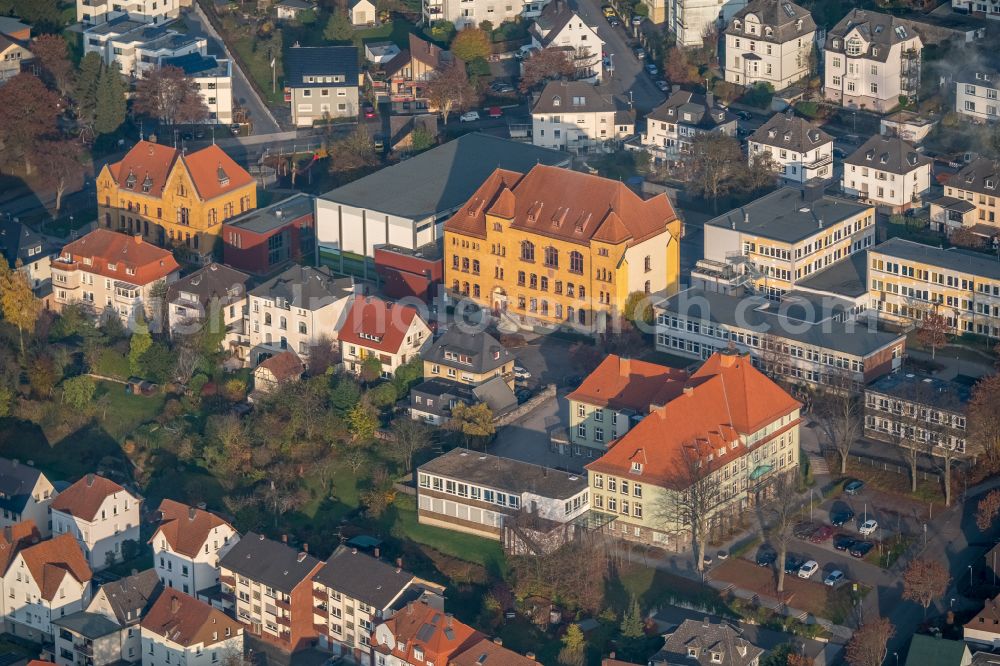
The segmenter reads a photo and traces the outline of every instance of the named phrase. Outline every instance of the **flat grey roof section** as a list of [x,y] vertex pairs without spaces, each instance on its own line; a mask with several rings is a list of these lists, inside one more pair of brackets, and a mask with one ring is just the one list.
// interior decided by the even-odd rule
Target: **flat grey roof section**
[[898,259],[912,261],[944,269],[971,274],[984,278],[1000,280],[1000,261],[995,257],[973,251],[956,248],[943,249],[898,238],[893,238],[872,248],[869,252],[878,252]]
[[825,227],[838,223],[873,208],[848,199],[823,195],[811,201],[807,200],[805,191],[789,187],[784,187],[747,204],[708,221],[706,225],[734,229],[741,232],[787,243],[796,243],[812,236]]
[[531,493],[547,498],[568,499],[587,489],[586,475],[578,475],[524,462],[459,448],[450,451],[420,466],[420,471],[516,494]]
[[293,195],[266,207],[253,210],[224,222],[229,226],[235,226],[248,231],[260,234],[264,234],[288,224],[289,222],[313,213],[314,209],[314,196],[304,193],[297,193]]
[[897,372],[880,379],[868,386],[867,390],[912,401],[933,404],[938,407],[960,412],[971,397],[971,386],[921,374]]
[[697,289],[689,289],[662,301],[657,307],[668,313],[718,324],[752,330],[762,335],[769,335],[859,357],[865,357],[903,339],[904,335],[879,331],[859,321],[837,321],[830,317],[823,317],[812,308],[804,307],[801,300],[779,304],[760,297],[739,297]]
[[863,252],[857,252],[852,255],[821,270],[796,283],[797,288],[818,292],[829,293],[850,298],[857,298],[867,294],[867,254]]
[[372,210],[409,219],[419,219],[460,208],[497,167],[525,173],[538,163],[553,166],[569,166],[571,157],[566,153],[478,133],[471,133],[324,194],[319,198],[343,205]]

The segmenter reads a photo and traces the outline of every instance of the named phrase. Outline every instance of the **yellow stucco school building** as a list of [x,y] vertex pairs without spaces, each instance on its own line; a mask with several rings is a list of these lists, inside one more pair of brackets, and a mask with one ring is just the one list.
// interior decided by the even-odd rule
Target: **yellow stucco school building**
[[121,161],[104,167],[97,178],[98,223],[105,228],[140,236],[145,240],[168,249],[182,247],[189,259],[199,263],[208,263],[217,249],[223,221],[257,207],[256,186],[253,177],[217,146],[213,145],[186,155],[174,148],[140,140]]
[[541,324],[571,327],[584,332],[599,333],[606,329],[609,315],[621,311],[630,292],[673,294],[679,281],[679,243],[682,225],[665,194],[644,201],[621,183],[556,167],[537,165],[527,175],[498,168],[459,211],[445,223],[445,284],[454,292],[523,325]]

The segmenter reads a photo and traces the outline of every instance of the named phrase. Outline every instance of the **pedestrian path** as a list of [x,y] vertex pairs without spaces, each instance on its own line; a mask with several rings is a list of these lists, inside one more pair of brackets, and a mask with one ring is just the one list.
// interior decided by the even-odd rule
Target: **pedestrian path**
[[806,452],[806,456],[809,464],[810,471],[813,477],[830,474],[829,466],[825,457],[810,452]]

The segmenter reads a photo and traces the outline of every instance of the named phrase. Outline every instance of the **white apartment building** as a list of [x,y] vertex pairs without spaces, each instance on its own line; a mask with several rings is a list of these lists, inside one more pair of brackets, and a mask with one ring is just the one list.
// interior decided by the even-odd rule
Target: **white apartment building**
[[930,188],[932,159],[920,153],[910,144],[897,137],[875,135],[844,160],[844,174],[842,180],[842,189],[846,194],[888,209],[895,213],[920,205],[921,199]]
[[141,622],[142,666],[215,666],[235,656],[242,658],[244,651],[243,626],[216,608],[174,589],[164,589]]
[[135,20],[147,23],[160,24],[178,18],[182,4],[191,4],[180,0],[76,0],[76,21],[88,25],[105,23],[123,15],[127,15]]
[[100,570],[122,559],[122,546],[125,541],[140,541],[140,499],[116,483],[99,475],[89,474],[59,494],[51,504],[53,534],[69,534],[77,540],[86,557],[91,569]]
[[376,297],[365,297],[357,296],[348,310],[338,335],[344,369],[355,374],[360,374],[364,361],[372,355],[381,361],[382,377],[391,378],[397,369],[422,353],[433,342],[430,329],[414,307],[390,303]]
[[119,659],[129,663],[141,662],[141,632],[139,624],[162,590],[163,586],[154,569],[148,569],[100,586],[94,593],[85,613],[100,615],[114,622],[118,627]]
[[153,550],[155,570],[163,584],[193,596],[220,583],[219,561],[239,540],[239,534],[227,521],[201,507],[192,507],[166,498],[159,506],[160,523],[150,540]]
[[149,24],[126,14],[107,22],[92,26],[85,30],[82,35],[84,54],[96,52],[109,67],[116,67],[126,76],[140,78],[160,66],[162,60],[192,54],[206,55],[207,51],[207,39],[179,33],[167,26]]
[[533,130],[532,141],[534,145],[557,150],[564,150],[575,153],[601,152],[614,150],[619,141],[633,134],[635,125],[635,111],[628,109],[627,103],[612,96],[610,92],[581,81],[552,81],[545,86],[531,110]]
[[754,0],[734,15],[724,30],[726,43],[725,81],[749,87],[757,83],[768,83],[776,90],[782,90],[811,74],[810,66],[814,45],[816,25],[809,11],[787,0]]
[[453,22],[458,30],[478,26],[483,20],[488,20],[496,26],[505,21],[512,20],[520,16],[527,18],[538,15],[538,13],[548,0],[422,0],[423,22],[427,24],[443,20]]
[[2,577],[3,583],[2,607],[6,632],[38,642],[52,643],[54,619],[83,610],[90,601],[92,572],[76,540],[70,534],[59,534],[50,539],[22,549],[18,552]]
[[353,278],[334,278],[328,269],[295,265],[249,292],[249,331],[252,366],[279,351],[291,349],[302,357],[308,356],[310,349],[323,340],[335,341],[347,306],[354,292]]
[[[1000,93],[1000,73],[993,71],[965,71],[955,78],[955,112],[975,121],[994,121],[998,119],[998,105],[998,93]],[[990,5],[999,9],[1000,5]]]
[[192,52],[186,55],[161,59],[160,65],[178,67],[198,86],[199,93],[209,110],[208,122],[227,125],[233,123],[233,100],[232,61],[204,55],[198,52]]
[[660,0],[642,0],[650,10],[650,18],[656,23],[666,22],[667,30],[675,35],[678,47],[687,48],[698,48],[703,46],[703,39],[707,32],[721,27],[730,21],[733,16],[747,5],[747,0],[665,0],[665,11],[659,7]]
[[770,153],[782,178],[787,182],[804,183],[815,178],[822,179],[832,178],[833,172],[833,138],[803,118],[797,117],[790,112],[775,115],[751,135],[748,139],[748,158],[753,165],[754,156],[762,152]]
[[57,493],[53,485],[43,473],[35,467],[31,461],[26,464],[14,459],[0,458],[0,530],[28,520],[33,521],[41,536],[46,537],[51,533],[49,510],[50,504]]
[[172,283],[167,292],[168,329],[171,338],[175,340],[184,336],[197,334],[206,326],[224,326],[226,332],[221,344],[222,349],[231,351],[236,357],[245,362],[249,349],[249,340],[245,333],[244,319],[247,315],[247,301],[246,286],[249,279],[248,275],[226,265],[214,262]]
[[1000,4],[993,3],[986,0],[951,0],[952,9],[957,12],[969,14],[977,18],[984,18],[994,20],[1000,20]]
[[882,112],[886,112],[897,106],[901,96],[914,97],[918,94],[920,81],[922,40],[909,24],[891,15],[855,8],[827,33],[824,57],[824,98],[847,108],[859,108]]
[[602,59],[604,48],[604,42],[598,34],[596,27],[590,26],[563,0],[552,0],[544,8],[529,29],[533,46],[537,49],[557,49],[564,50],[576,69],[575,78],[599,84],[603,77],[603,68]]
[[664,103],[654,109],[647,117],[647,132],[641,136],[641,145],[657,160],[677,161],[690,151],[690,146],[695,137],[703,133],[716,132],[732,137],[737,135],[737,117],[716,103],[712,93],[702,94],[682,90],[675,84],[672,93]]

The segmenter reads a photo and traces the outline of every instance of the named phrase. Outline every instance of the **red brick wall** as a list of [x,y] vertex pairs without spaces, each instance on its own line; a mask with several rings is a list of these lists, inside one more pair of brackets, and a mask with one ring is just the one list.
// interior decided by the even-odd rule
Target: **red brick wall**
[[293,652],[313,645],[317,636],[317,632],[313,624],[313,613],[312,609],[314,604],[312,589],[313,585],[312,579],[322,566],[320,562],[301,583],[294,588],[290,596],[290,622],[291,648]]
[[[274,268],[268,265],[268,238],[289,229],[289,260],[297,262],[302,259],[301,242],[304,233],[314,234],[314,216],[312,212],[297,218],[288,220],[286,224],[266,234],[258,234],[235,226],[224,225],[222,233],[224,263],[244,272],[260,275],[269,274]],[[240,239],[239,247],[233,242],[232,233],[238,234]]]
[[376,270],[383,285],[383,291],[391,298],[402,298],[412,296],[428,301],[434,294],[436,286],[443,280],[443,260],[434,261],[376,249],[374,258]]
[[[882,350],[865,359],[864,382],[867,384],[891,372],[892,370],[892,347]],[[900,344],[905,352],[905,340],[900,340]],[[865,334],[862,331],[861,335]]]

